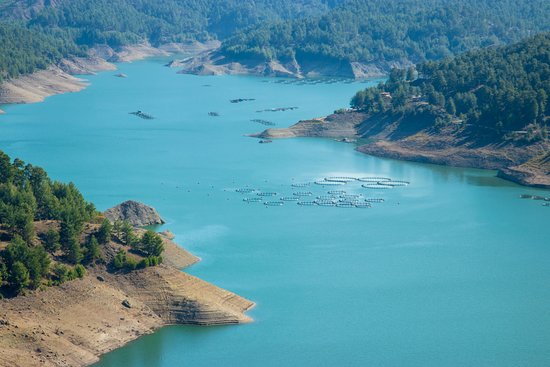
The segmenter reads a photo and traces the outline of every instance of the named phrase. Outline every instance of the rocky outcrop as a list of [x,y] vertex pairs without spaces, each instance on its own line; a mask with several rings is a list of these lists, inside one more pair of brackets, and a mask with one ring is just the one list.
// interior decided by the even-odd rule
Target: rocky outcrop
[[524,185],[543,188],[550,188],[550,152],[534,158],[523,164],[518,166],[508,167],[500,169],[498,173],[499,177]]
[[132,225],[136,227],[142,227],[151,225],[164,224],[165,222],[154,208],[133,200],[129,200],[109,209],[104,212],[105,217],[112,222],[117,221],[127,221]]

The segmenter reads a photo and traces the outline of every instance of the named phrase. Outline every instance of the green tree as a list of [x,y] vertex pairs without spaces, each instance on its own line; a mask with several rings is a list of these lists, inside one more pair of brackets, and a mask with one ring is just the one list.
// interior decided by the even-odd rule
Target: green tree
[[108,243],[111,239],[112,234],[113,230],[113,226],[108,219],[104,219],[99,229],[96,234],[96,237],[99,243],[104,245]]
[[138,250],[143,253],[147,256],[160,256],[164,250],[164,246],[162,238],[156,233],[148,229],[142,236],[141,240],[137,249]]
[[79,264],[75,266],[74,270],[76,277],[82,279],[86,274],[86,270],[84,266],[80,264]]
[[53,229],[51,229],[45,234],[44,239],[44,246],[49,253],[54,253],[60,249],[60,237],[59,232]]
[[125,266],[127,258],[127,254],[126,251],[120,249],[116,256],[113,259],[113,267],[116,269],[121,269]]
[[99,246],[99,244],[94,235],[93,235],[91,236],[90,236],[85,248],[85,254],[84,258],[85,262],[89,264],[94,262],[102,257],[101,250]]
[[53,269],[54,275],[54,283],[58,285],[63,283],[69,280],[70,272],[69,268],[66,266],[62,264],[56,264]]
[[30,275],[28,270],[22,262],[16,261],[12,266],[10,270],[9,277],[9,282],[10,286],[17,295],[19,293],[30,284]]
[[69,241],[64,250],[68,261],[73,264],[78,264],[82,261],[84,256],[83,253],[81,246],[79,242],[76,238],[72,237],[69,240]]
[[135,237],[134,232],[134,230],[131,224],[127,221],[123,221],[121,225],[121,233],[122,237],[121,240],[123,244],[130,245],[134,242]]

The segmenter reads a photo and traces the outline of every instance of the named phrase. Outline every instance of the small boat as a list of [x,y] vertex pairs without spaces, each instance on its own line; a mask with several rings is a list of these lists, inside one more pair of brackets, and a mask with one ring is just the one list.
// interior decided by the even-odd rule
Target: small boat
[[272,143],[273,141],[268,139],[266,140],[260,140],[259,143],[262,144]]
[[208,115],[212,117],[217,117],[221,115],[217,112],[209,112]]

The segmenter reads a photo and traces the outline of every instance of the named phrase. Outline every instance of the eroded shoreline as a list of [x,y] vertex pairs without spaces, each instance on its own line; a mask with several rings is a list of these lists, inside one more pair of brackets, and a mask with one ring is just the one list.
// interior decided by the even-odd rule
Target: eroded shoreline
[[[102,265],[90,269],[84,279],[71,281],[57,287],[50,287],[11,299],[0,300],[0,366],[86,366],[99,361],[100,356],[167,325],[225,325],[251,322],[251,318],[244,314],[254,306],[253,302],[180,271],[200,260],[164,236],[166,262],[162,265],[122,274],[112,274]],[[124,306],[125,301],[130,307]]]
[[268,129],[260,133],[249,136],[265,139],[274,139],[300,137],[314,137],[331,138],[344,141],[368,140],[368,143],[359,143],[356,150],[362,153],[380,157],[424,163],[429,163],[447,166],[498,170],[498,177],[526,186],[541,188],[550,188],[550,147],[548,141],[527,145],[488,143],[483,145],[460,141],[456,138],[461,132],[452,127],[444,131],[435,131],[429,128],[411,129],[398,121],[379,120],[364,113],[350,111],[319,118],[301,121],[287,128],[279,129]]
[[[88,82],[73,75],[91,75],[105,71],[113,71],[117,69],[115,63],[136,61],[151,57],[165,57],[175,54],[196,54],[220,46],[216,41],[203,43],[195,42],[166,44],[159,47],[154,47],[146,43],[122,47],[116,51],[106,46],[99,46],[90,50],[87,57],[76,57],[63,60],[56,65],[51,65],[45,70],[40,70],[28,75],[24,75],[17,78],[8,80],[0,85],[0,105],[35,103],[42,102],[47,97],[59,94],[80,91],[88,86]],[[4,113],[0,109],[0,114]]]

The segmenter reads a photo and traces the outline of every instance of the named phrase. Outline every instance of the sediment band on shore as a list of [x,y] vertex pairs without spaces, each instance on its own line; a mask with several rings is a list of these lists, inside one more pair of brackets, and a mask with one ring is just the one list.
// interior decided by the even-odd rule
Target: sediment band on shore
[[301,121],[288,128],[278,129],[268,129],[258,134],[254,134],[250,136],[265,139],[272,139],[298,137],[322,137],[348,141],[360,139],[361,142],[356,149],[361,153],[382,157],[426,163],[430,163],[450,166],[498,170],[499,177],[527,186],[550,188],[550,144],[544,141],[530,144],[517,144],[509,142],[478,144],[463,138],[455,127],[451,127],[446,130],[437,131],[429,127],[414,128],[405,121],[380,119],[361,112],[349,111],[320,118]]
[[0,300],[0,366],[84,366],[97,362],[100,356],[119,347],[143,335],[151,333],[163,326],[173,324],[218,325],[244,323],[252,321],[244,313],[254,306],[252,302],[178,270],[187,267],[200,260],[167,238],[163,238],[165,246],[165,264],[123,274],[109,273],[103,265],[90,268],[84,279],[71,281],[59,286],[36,291],[10,299]]

